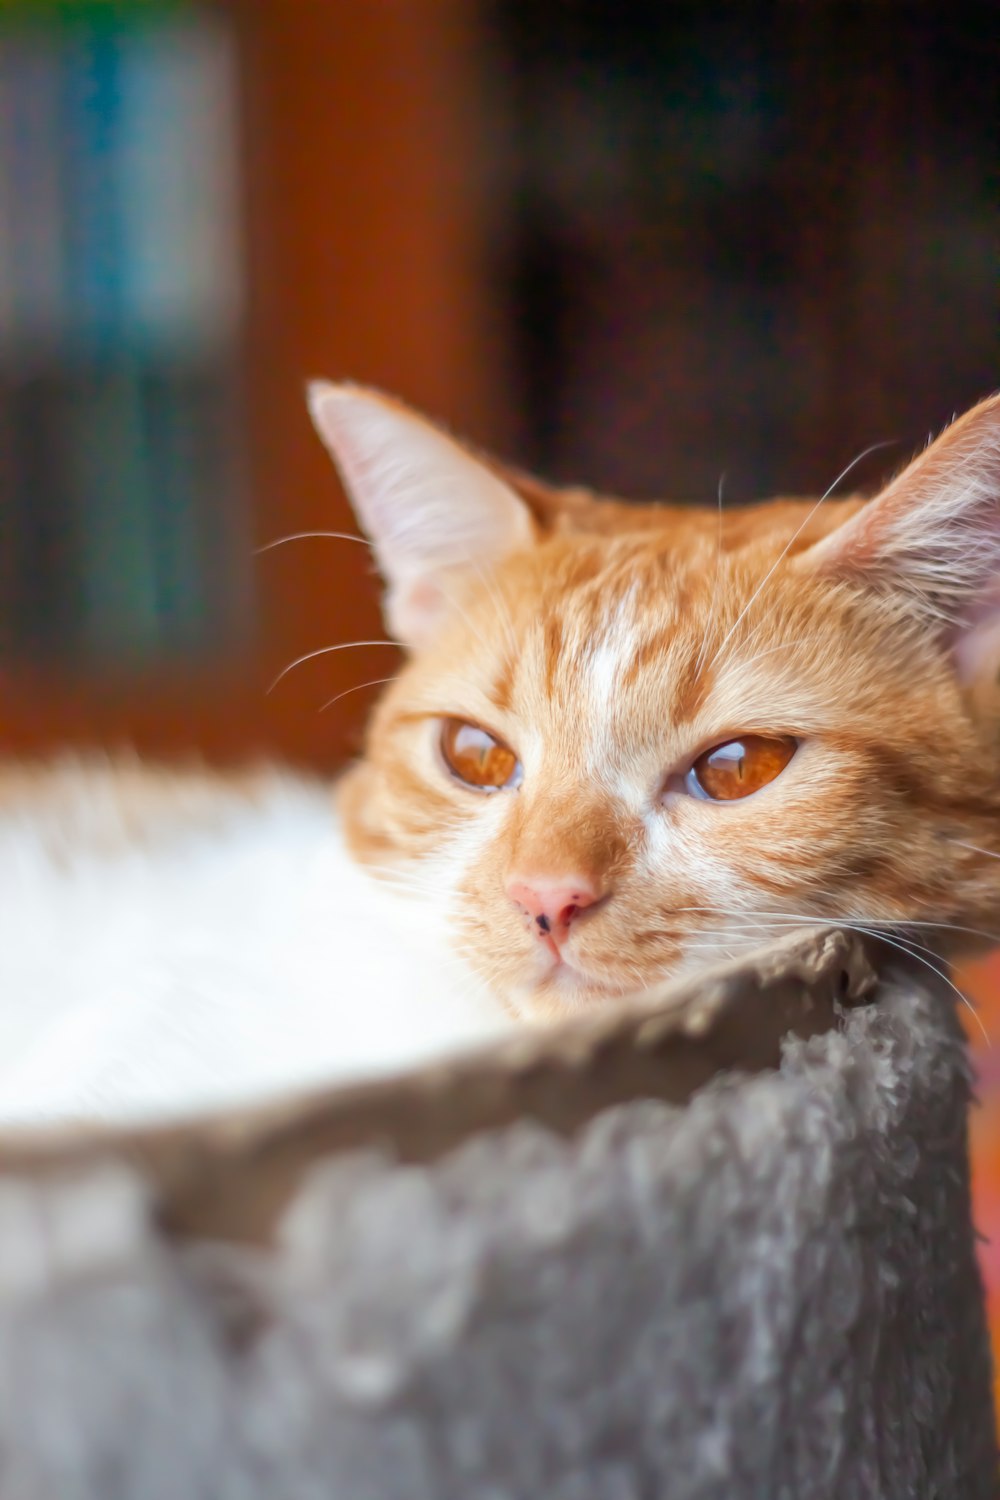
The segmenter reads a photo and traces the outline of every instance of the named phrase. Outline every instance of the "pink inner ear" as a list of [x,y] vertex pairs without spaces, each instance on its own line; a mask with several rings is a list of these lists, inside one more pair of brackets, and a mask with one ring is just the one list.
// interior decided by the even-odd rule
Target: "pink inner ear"
[[981,672],[984,654],[992,649],[992,620],[1000,610],[1000,422],[999,396],[985,400],[952,425],[866,506],[804,554],[809,563],[855,574],[905,597],[930,622],[959,621],[951,639],[963,674]]
[[437,582],[428,578],[419,578],[409,582],[400,582],[390,588],[386,601],[386,618],[393,636],[407,646],[419,648],[428,642],[439,625],[446,606],[446,596]]
[[995,590],[975,603],[954,630],[952,648],[958,676],[963,684],[970,685],[988,680],[995,685],[1000,679],[1000,591]]

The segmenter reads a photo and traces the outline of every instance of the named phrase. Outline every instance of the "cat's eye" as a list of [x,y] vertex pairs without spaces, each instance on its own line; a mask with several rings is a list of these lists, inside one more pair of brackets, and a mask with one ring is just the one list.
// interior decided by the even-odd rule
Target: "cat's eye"
[[747,797],[776,779],[789,763],[796,750],[796,740],[786,736],[745,735],[714,747],[698,757],[688,774],[690,791],[714,801],[730,801]]
[[520,763],[512,750],[483,728],[462,720],[450,718],[443,722],[440,735],[440,751],[445,764],[455,777],[468,786],[485,791],[493,791],[514,787],[519,784],[521,773]]

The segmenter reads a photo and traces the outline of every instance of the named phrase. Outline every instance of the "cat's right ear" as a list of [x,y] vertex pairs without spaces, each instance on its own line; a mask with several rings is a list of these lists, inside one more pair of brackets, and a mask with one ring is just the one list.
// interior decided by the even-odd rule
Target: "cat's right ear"
[[405,647],[418,648],[431,638],[446,613],[454,589],[464,570],[484,571],[509,554],[532,545],[536,533],[528,507],[494,470],[425,419],[380,393],[353,385],[314,381],[308,387],[308,406],[317,432],[334,461],[361,526],[371,541],[386,584],[385,612],[390,631]]
[[902,603],[909,613],[947,647],[958,677],[979,711],[1000,723],[1000,396],[991,396],[953,423],[881,492],[840,526],[799,556],[795,566],[853,582]]

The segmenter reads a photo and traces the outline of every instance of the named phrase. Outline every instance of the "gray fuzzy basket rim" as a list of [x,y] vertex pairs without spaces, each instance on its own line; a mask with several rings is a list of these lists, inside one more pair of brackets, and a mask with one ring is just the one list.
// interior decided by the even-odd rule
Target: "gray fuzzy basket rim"
[[168,1235],[256,1242],[267,1240],[303,1175],[317,1160],[374,1144],[409,1162],[431,1162],[474,1134],[528,1118],[567,1136],[608,1106],[643,1097],[683,1105],[695,1091],[721,1072],[757,1073],[780,1066],[782,1041],[789,1033],[806,1039],[840,1025],[844,1009],[870,998],[887,957],[900,957],[878,940],[840,929],[816,928],[782,938],[755,953],[682,982],[666,985],[640,1007],[623,1007],[524,1032],[508,1040],[390,1078],[289,1096],[258,1105],[167,1125],[7,1130],[0,1138],[0,1173],[65,1174],[114,1158],[137,1167],[151,1189],[159,1222]]

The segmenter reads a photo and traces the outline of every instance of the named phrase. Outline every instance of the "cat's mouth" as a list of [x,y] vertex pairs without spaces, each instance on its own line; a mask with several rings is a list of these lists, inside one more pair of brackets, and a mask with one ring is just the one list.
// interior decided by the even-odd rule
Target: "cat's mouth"
[[531,979],[519,988],[526,1012],[538,1015],[568,1015],[576,1012],[635,1001],[665,982],[677,977],[684,965],[683,948],[677,943],[667,952],[660,952],[644,973],[637,973],[634,965],[619,967],[606,959],[599,959],[591,966],[582,961],[573,944],[569,944],[536,968]]
[[516,954],[496,943],[493,930],[486,936],[495,940],[477,943],[475,952],[484,958],[495,983],[498,968],[506,969],[504,989],[508,1002],[524,1017],[556,1017],[619,1004],[643,991],[647,984],[660,983],[676,965],[679,943],[661,942],[640,968],[626,943],[627,952],[619,955],[620,936],[595,930],[589,921],[553,929],[548,930],[530,923],[525,944],[518,943]]
[[621,999],[630,990],[627,982],[617,982],[606,973],[598,975],[583,968],[568,958],[564,951],[553,959],[538,984],[539,991],[552,998],[558,997],[568,1006],[575,1008],[584,1003],[591,1004]]

